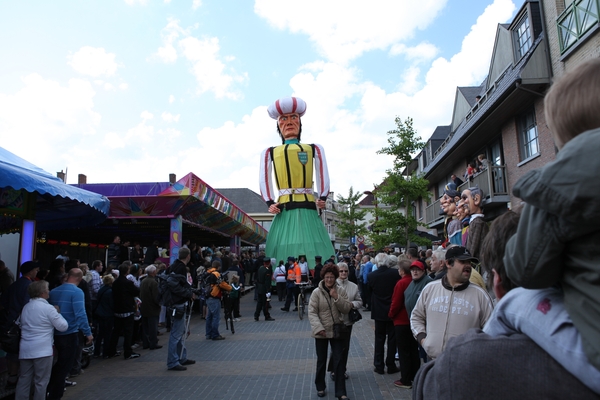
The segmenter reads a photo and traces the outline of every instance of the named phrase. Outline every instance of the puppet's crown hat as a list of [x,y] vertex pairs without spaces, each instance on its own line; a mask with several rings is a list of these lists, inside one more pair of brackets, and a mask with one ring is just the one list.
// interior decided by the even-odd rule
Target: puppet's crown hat
[[305,101],[300,98],[296,97],[286,97],[277,100],[272,104],[268,107],[268,112],[270,117],[277,120],[282,114],[297,113],[301,118],[305,113],[307,107]]

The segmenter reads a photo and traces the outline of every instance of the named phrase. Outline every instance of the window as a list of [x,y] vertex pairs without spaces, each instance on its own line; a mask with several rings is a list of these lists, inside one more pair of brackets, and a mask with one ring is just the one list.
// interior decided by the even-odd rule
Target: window
[[532,45],[532,41],[530,25],[528,15],[524,15],[521,19],[517,24],[515,29],[516,43],[516,47],[518,58],[520,58],[524,56]]
[[531,111],[519,118],[518,124],[521,156],[521,161],[522,161],[539,154],[539,147],[538,134],[534,110],[532,109]]
[[594,27],[598,28],[599,14],[599,0],[569,0],[565,2],[565,10],[557,17],[557,23],[560,45],[561,54],[563,54],[577,42],[584,37],[584,35]]

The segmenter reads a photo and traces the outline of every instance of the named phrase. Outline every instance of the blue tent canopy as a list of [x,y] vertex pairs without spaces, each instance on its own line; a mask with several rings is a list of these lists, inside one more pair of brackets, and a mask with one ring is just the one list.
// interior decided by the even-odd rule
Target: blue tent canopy
[[[0,146],[0,208],[14,210],[17,217],[35,219],[38,231],[80,227],[94,225],[99,223],[106,219],[110,208],[109,200],[104,196],[85,190],[65,184],[62,180],[8,151]],[[15,223],[8,218],[1,218],[0,223],[0,232],[6,232],[7,225]],[[27,200],[28,195],[23,192],[34,194],[34,199]],[[26,209],[32,207],[32,213]]]

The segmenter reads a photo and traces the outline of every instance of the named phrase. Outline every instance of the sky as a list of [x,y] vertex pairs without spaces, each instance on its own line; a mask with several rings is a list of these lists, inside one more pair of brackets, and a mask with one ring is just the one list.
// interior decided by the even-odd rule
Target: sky
[[347,197],[350,187],[357,192],[372,190],[392,165],[391,158],[376,152],[387,145],[387,132],[395,128],[395,118],[413,118],[417,134],[426,141],[437,126],[450,124],[457,86],[479,86],[488,72],[497,26],[511,20],[520,4],[509,0],[369,0],[306,0],[302,2],[283,0],[101,0],[48,2],[50,1],[0,1],[0,146],[49,172],[67,171],[67,183],[77,183],[78,174],[86,174],[88,183],[163,182],[174,172],[179,179],[191,171],[214,188],[248,188],[258,193],[259,157],[263,149],[281,144],[274,121],[267,115],[267,107],[278,98],[297,95],[308,103],[303,122],[302,143],[320,143],[325,150],[333,193]]

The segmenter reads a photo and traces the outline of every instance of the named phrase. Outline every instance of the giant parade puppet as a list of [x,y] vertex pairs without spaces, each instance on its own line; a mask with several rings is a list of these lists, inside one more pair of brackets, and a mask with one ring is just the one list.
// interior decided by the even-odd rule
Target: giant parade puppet
[[262,197],[269,207],[269,212],[275,215],[267,237],[266,254],[279,260],[286,260],[290,257],[305,255],[307,260],[314,260],[316,256],[328,257],[335,254],[330,238],[317,210],[325,208],[330,186],[327,164],[323,147],[317,144],[306,144],[300,143],[302,129],[301,118],[306,112],[306,103],[298,97],[287,97],[275,101],[268,109],[269,116],[277,121],[277,129],[282,141],[282,145],[267,148],[261,153],[260,170],[260,188]]

